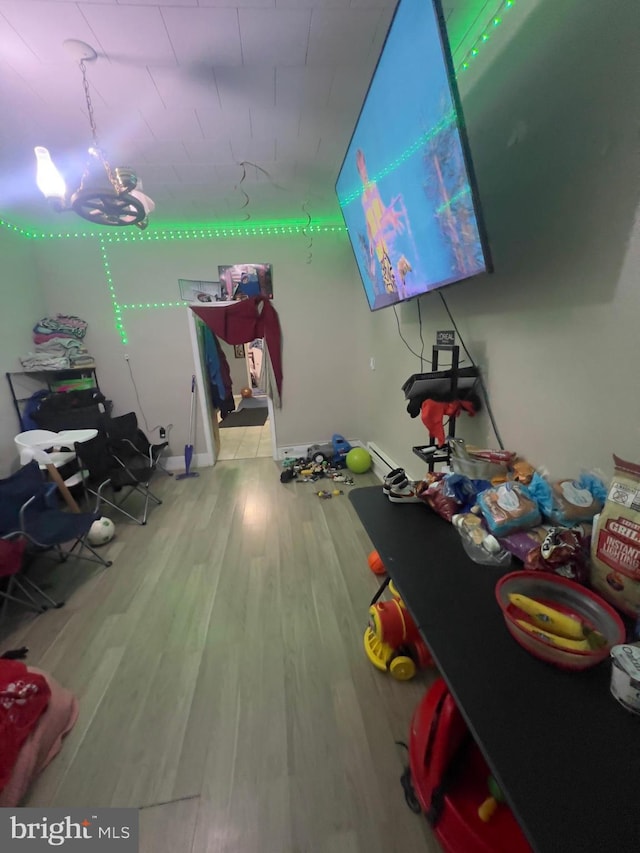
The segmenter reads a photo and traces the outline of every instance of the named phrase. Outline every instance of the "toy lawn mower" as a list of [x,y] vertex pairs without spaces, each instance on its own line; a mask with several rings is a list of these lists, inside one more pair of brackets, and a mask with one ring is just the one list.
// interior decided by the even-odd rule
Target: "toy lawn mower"
[[364,647],[368,658],[377,669],[388,673],[394,678],[402,681],[412,679],[418,670],[432,665],[432,658],[426,645],[420,636],[418,629],[391,581],[388,588],[393,597],[388,601],[379,601],[372,604],[369,609],[369,624],[364,634]]

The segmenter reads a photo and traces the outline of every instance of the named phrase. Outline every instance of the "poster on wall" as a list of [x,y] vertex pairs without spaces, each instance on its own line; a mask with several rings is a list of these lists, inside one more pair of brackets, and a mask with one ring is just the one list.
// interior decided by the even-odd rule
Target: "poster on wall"
[[255,296],[261,294],[273,300],[272,265],[267,263],[260,263],[248,264],[221,265],[217,267],[220,281],[231,299],[238,299],[244,296]]
[[221,281],[206,281],[178,279],[181,300],[192,303],[194,302],[209,303],[220,301],[224,298],[223,291],[223,287]]

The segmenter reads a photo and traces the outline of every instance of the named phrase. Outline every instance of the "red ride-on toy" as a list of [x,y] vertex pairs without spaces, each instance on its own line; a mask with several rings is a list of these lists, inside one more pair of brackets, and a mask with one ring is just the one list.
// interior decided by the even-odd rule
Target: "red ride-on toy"
[[[410,783],[421,811],[425,814],[440,844],[446,853],[533,853],[509,807],[501,802],[496,804],[495,811],[490,818],[486,815],[487,781],[491,772],[473,739],[443,679],[439,677],[427,692],[415,711],[410,728],[409,747]],[[413,809],[414,800],[407,797],[408,802]]]

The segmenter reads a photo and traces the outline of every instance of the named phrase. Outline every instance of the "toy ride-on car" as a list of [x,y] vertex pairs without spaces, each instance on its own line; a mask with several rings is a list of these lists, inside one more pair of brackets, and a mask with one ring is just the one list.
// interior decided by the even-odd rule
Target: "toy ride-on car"
[[315,444],[310,446],[307,451],[309,461],[319,464],[327,462],[333,467],[346,467],[346,458],[347,454],[352,448],[348,441],[342,436],[338,434],[334,434],[331,441],[324,444]]

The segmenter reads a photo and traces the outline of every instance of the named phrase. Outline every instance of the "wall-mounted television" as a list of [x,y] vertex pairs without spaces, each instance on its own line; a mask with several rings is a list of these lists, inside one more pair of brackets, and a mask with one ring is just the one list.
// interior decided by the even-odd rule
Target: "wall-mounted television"
[[483,226],[446,30],[439,0],[400,0],[391,24],[336,182],[336,191],[371,311],[381,309],[492,269],[489,250]]

